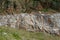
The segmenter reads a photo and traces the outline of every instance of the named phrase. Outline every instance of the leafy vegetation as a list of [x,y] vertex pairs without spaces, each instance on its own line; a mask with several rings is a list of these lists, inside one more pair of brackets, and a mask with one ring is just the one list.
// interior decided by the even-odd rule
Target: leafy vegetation
[[46,34],[48,33],[36,32],[29,32],[21,29],[19,30],[13,28],[7,27],[0,27],[0,40],[60,40],[60,37],[54,35]]
[[0,3],[0,9],[1,11],[0,12],[12,13],[15,12],[19,13],[22,12],[31,12],[35,10],[38,11],[43,10],[44,12],[45,9],[49,9],[50,8],[57,11],[60,11],[60,0],[1,0]]

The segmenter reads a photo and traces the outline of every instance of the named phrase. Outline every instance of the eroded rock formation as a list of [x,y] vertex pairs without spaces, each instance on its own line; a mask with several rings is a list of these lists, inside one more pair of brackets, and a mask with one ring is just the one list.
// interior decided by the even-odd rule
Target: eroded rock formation
[[50,15],[46,14],[31,14],[25,13],[21,13],[21,14],[7,15],[0,15],[0,26],[7,26],[20,29],[24,29],[28,31],[32,31],[41,32],[39,31],[47,32],[47,33],[60,35],[60,14],[54,14]]

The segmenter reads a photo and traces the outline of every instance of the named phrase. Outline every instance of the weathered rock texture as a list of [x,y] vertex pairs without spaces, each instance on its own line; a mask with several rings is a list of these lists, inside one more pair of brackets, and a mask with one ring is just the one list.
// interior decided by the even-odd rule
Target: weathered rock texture
[[60,14],[54,14],[50,15],[44,14],[33,14],[21,13],[21,14],[7,15],[0,15],[0,26],[7,26],[20,29],[24,29],[30,31],[36,31],[40,32],[41,31],[49,33],[54,34],[60,35]]

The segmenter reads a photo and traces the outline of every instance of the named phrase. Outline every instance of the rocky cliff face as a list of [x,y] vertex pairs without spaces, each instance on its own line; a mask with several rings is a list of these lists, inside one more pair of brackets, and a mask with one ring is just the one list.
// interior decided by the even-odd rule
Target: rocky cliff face
[[39,32],[41,31],[46,32],[51,34],[55,34],[60,35],[60,14],[54,14],[50,15],[46,14],[31,14],[25,13],[21,13],[21,14],[7,15],[2,15],[4,16],[0,15],[0,26],[7,26],[20,29],[24,29],[28,31],[33,31],[36,32],[34,31]]

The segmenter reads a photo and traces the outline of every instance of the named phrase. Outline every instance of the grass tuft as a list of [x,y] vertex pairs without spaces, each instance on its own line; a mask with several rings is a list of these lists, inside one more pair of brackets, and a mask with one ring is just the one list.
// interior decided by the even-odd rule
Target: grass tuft
[[20,29],[22,30],[18,30],[13,28],[7,27],[2,27],[4,26],[0,27],[0,40],[60,40],[60,37],[54,35],[46,34],[48,33],[36,32],[30,32]]

